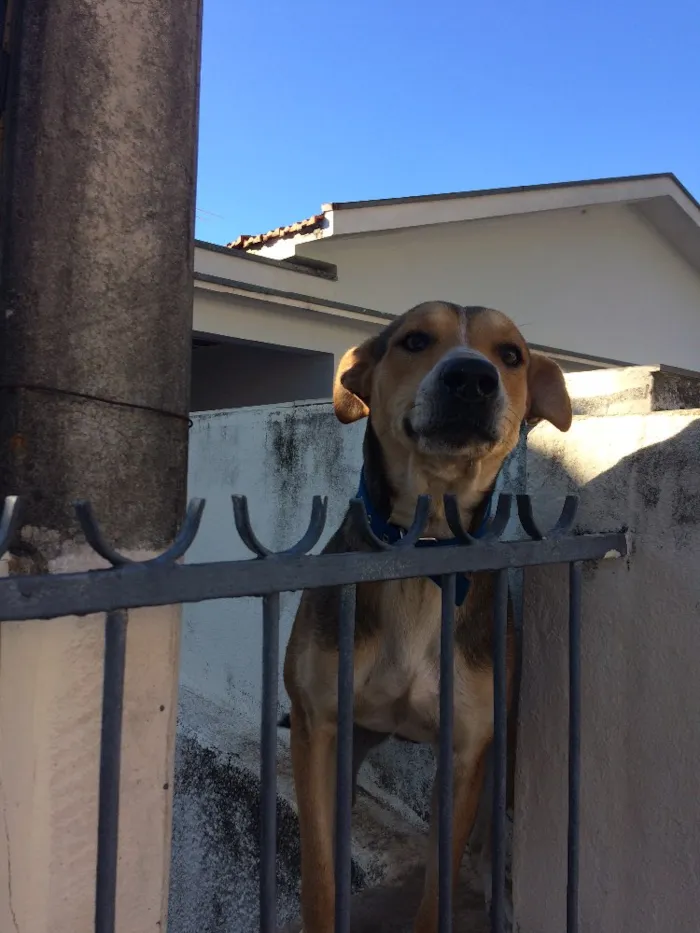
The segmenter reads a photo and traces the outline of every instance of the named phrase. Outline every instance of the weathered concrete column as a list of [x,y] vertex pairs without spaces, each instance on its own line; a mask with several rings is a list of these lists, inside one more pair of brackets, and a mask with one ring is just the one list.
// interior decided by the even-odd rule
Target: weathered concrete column
[[[99,562],[83,544],[70,508],[76,497],[90,498],[107,537],[124,551],[148,556],[169,543],[182,515],[186,488],[194,201],[201,0],[14,0],[11,79],[2,172],[2,277],[0,289],[0,495],[19,493],[25,498],[27,527],[19,548],[4,565],[10,573],[89,569]],[[5,933],[83,933],[93,924],[103,624],[100,617],[0,625],[0,929]],[[124,720],[117,928],[124,933],[147,933],[166,928],[173,748],[178,670],[179,608],[132,612],[129,625]]]

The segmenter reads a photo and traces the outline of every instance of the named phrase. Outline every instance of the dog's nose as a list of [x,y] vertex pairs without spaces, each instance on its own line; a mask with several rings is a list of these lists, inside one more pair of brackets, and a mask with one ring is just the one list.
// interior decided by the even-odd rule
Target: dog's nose
[[453,395],[465,401],[487,400],[495,396],[499,387],[499,376],[496,367],[487,360],[476,357],[467,357],[450,361],[445,367],[441,375],[442,381],[448,391]]

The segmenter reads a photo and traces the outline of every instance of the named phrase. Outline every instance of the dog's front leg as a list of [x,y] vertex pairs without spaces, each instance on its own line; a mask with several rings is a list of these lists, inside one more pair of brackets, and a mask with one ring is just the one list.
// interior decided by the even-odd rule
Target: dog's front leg
[[301,904],[304,933],[334,933],[334,861],[333,857],[336,723],[327,721],[314,721],[301,709],[292,704],[290,744],[299,818],[301,851]]
[[[484,779],[487,745],[460,753],[456,753],[454,767],[452,884],[455,885],[463,856],[476,815]],[[415,933],[436,933],[438,926],[438,780],[436,779],[433,790],[430,826],[429,847],[424,890],[415,925]]]

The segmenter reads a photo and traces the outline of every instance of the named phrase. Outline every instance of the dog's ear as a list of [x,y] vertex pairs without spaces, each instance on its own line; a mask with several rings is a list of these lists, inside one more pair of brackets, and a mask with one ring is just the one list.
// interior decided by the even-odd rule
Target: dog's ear
[[562,432],[568,431],[572,423],[572,405],[561,368],[555,361],[539,353],[531,352],[528,373],[528,389],[529,401],[526,419],[528,423],[535,423],[544,418]]
[[349,349],[343,356],[338,365],[334,381],[333,398],[334,410],[339,421],[344,424],[349,424],[368,416],[369,410],[372,371],[375,363],[373,351],[373,340],[369,340],[359,346]]

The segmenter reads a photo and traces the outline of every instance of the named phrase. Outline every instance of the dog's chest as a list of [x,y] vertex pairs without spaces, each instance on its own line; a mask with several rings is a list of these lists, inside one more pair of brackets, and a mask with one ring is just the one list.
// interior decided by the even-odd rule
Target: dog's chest
[[371,658],[356,671],[355,702],[355,719],[362,727],[422,742],[430,742],[436,739],[439,726],[439,689],[441,589],[430,581],[396,581],[382,587],[381,601],[376,608],[381,617],[380,631],[376,649]]

